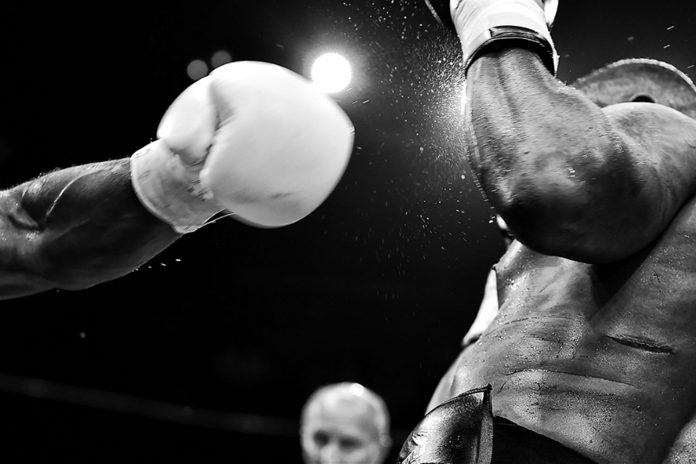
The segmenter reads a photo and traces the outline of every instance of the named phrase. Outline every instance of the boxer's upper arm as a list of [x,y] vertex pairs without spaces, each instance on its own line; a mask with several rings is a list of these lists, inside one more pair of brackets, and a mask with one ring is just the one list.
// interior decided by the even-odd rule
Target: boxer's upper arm
[[537,252],[589,263],[605,263],[623,259],[643,248],[660,234],[687,198],[693,194],[696,175],[696,120],[668,107],[651,103],[622,103],[602,108],[577,89],[565,85],[549,73],[537,56],[524,49],[511,48],[481,56],[469,69],[464,114],[467,155],[481,187],[497,213],[501,215],[517,240]]
[[[517,224],[516,237],[531,248],[543,253],[590,263],[612,262],[625,258],[646,246],[662,232],[685,201],[693,194],[696,183],[696,120],[665,106],[649,103],[621,103],[603,108],[610,135],[601,155],[598,151],[584,152],[582,146],[554,167],[549,167],[555,161],[547,161],[530,180],[518,178],[516,190],[518,198],[506,212],[505,220]],[[525,192],[525,182],[532,186]]]
[[[626,171],[619,170],[609,173],[600,181],[609,183],[618,182],[623,174],[633,177],[631,184],[636,190],[621,192],[614,198],[608,198],[610,215],[615,219],[604,228],[598,227],[597,237],[588,244],[598,249],[607,248],[606,254],[615,258],[624,257],[644,247],[660,235],[686,200],[691,197],[696,189],[696,120],[666,106],[650,103],[622,103],[605,107],[603,111],[624,145],[620,148],[626,152],[611,154],[624,158]],[[610,247],[603,246],[601,242],[614,244]]]

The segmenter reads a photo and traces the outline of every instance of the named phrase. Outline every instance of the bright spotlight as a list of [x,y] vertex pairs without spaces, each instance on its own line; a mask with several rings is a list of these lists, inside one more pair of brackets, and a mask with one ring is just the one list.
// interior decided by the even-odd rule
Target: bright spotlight
[[318,57],[313,64],[311,71],[311,78],[318,87],[324,91],[330,93],[338,92],[346,88],[350,82],[352,77],[352,72],[350,64],[346,58],[336,53],[327,53]]

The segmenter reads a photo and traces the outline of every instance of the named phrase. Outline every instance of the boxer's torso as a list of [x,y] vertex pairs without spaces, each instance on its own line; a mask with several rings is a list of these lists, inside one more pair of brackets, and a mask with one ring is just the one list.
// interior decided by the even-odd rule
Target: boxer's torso
[[495,320],[476,343],[465,349],[443,382],[442,400],[473,388],[492,383],[493,413],[554,439],[599,462],[614,463],[660,463],[696,411],[696,199],[692,199],[682,209],[661,237],[641,252],[622,262],[609,265],[590,265],[538,254],[515,242],[496,267],[500,310]]

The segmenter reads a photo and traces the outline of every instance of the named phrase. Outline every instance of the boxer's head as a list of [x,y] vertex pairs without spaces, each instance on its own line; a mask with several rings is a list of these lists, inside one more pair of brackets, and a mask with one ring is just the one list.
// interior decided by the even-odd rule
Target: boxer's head
[[381,464],[385,459],[391,444],[389,428],[389,414],[384,402],[377,394],[359,384],[346,382],[328,385],[320,388],[311,395],[302,411],[300,432],[303,457],[306,464]]
[[643,58],[630,58],[614,62],[600,68],[570,84],[574,88],[578,89],[597,105],[601,107],[624,102],[641,102],[656,103],[668,106],[696,119],[696,87],[689,77],[672,65],[658,60]]

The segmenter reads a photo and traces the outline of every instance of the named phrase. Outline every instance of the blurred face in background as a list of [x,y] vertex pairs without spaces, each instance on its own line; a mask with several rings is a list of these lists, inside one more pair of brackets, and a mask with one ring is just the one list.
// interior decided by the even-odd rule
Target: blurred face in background
[[386,456],[385,442],[379,431],[375,417],[377,413],[371,405],[358,397],[328,393],[313,400],[305,409],[301,432],[301,441],[305,464],[381,464]]

